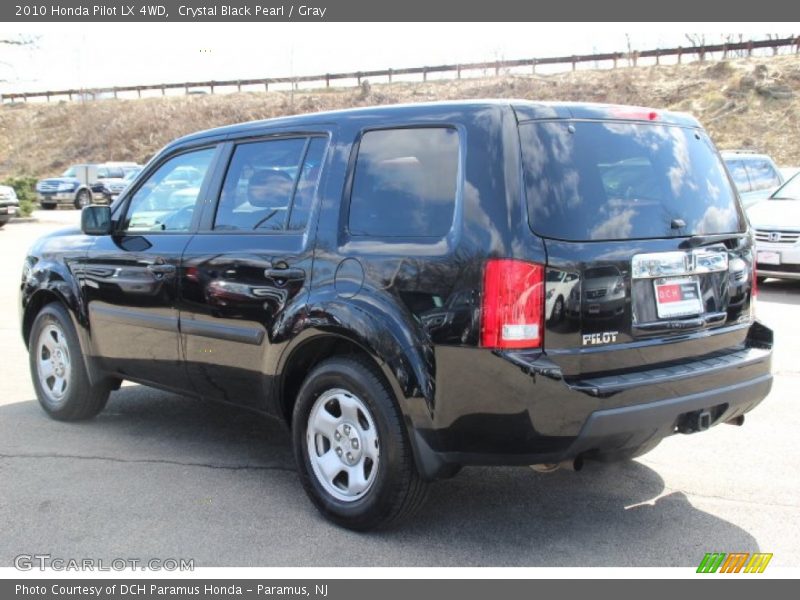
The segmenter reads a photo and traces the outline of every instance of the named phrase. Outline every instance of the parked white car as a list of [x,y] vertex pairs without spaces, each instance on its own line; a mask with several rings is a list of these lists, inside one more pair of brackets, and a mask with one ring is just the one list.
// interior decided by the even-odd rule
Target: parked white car
[[4,226],[10,219],[19,213],[19,202],[15,190],[11,186],[0,185],[0,227]]
[[759,203],[748,209],[748,217],[756,232],[757,270],[759,279],[769,277],[792,279],[800,279],[800,174],[797,174],[775,191],[766,201]]

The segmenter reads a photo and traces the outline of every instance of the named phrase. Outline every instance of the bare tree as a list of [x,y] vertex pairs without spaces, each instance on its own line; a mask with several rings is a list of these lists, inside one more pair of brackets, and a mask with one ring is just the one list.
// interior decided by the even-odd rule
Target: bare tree
[[705,60],[705,49],[706,41],[705,34],[690,34],[686,33],[685,37],[692,47],[696,49],[698,57],[701,62]]
[[[27,46],[32,47],[36,44],[37,38],[28,36],[19,35],[14,38],[0,38],[0,57],[7,57],[7,52],[3,49],[13,47],[20,47]],[[13,64],[7,60],[0,59],[0,67],[2,67],[13,71]],[[8,80],[0,74],[0,82],[7,82]]]

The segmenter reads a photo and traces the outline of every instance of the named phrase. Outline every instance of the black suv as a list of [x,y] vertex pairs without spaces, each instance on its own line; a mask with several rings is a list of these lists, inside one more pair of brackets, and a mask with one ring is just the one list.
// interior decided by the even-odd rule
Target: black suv
[[123,379],[195,396],[237,404],[282,420],[291,430],[299,474],[306,491],[323,514],[348,528],[366,529],[393,521],[420,505],[428,481],[454,475],[462,465],[534,465],[541,470],[580,465],[583,459],[625,460],[650,450],[666,435],[701,431],[720,423],[738,423],[770,392],[772,332],[753,318],[756,282],[752,234],[718,152],[695,120],[685,115],[621,106],[480,101],[371,108],[291,117],[226,127],[183,137],[160,152],[113,205],[84,208],[81,229],[62,230],[36,242],[25,261],[21,289],[22,333],[29,350],[33,382],[44,410],[56,419],[71,420],[96,416]]

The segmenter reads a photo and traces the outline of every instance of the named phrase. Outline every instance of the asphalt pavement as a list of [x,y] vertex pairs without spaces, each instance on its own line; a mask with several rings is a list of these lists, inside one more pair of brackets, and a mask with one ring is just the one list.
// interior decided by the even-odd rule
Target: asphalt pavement
[[92,421],[74,424],[52,421],[39,408],[30,379],[26,351],[19,332],[17,298],[23,254],[36,237],[61,226],[78,223],[78,211],[36,212],[37,222],[9,224],[0,231],[0,378],[0,566],[11,566],[15,555],[45,553],[64,558],[189,558],[201,566],[696,566],[706,552],[773,552],[772,566],[800,566],[800,468],[796,436],[800,428],[797,391],[800,387],[800,283],[768,281],[759,288],[758,315],[776,331],[773,392],[739,427],[722,425],[702,434],[669,438],[650,454],[629,463],[607,465],[589,462],[581,472],[536,473],[527,468],[465,468],[456,478],[434,484],[427,504],[413,520],[393,530],[359,534],[336,528],[317,514],[298,483],[288,436],[277,423],[240,411],[127,383],[113,394],[105,411]]

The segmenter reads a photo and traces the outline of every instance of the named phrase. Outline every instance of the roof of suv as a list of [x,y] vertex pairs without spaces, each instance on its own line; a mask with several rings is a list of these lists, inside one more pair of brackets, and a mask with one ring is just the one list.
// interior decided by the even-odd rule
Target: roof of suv
[[723,159],[758,159],[767,160],[774,162],[771,157],[767,154],[755,151],[743,150],[721,150],[720,153]]
[[488,99],[480,100],[450,101],[376,106],[294,115],[230,125],[189,134],[172,142],[168,147],[210,137],[219,137],[247,132],[266,125],[288,126],[319,124],[345,119],[399,118],[421,116],[432,111],[444,113],[450,111],[475,112],[491,106],[513,108],[520,122],[539,119],[566,119],[651,121],[689,127],[700,127],[698,121],[688,114],[644,107],[590,103],[564,102],[539,102],[508,99],[502,100]]

